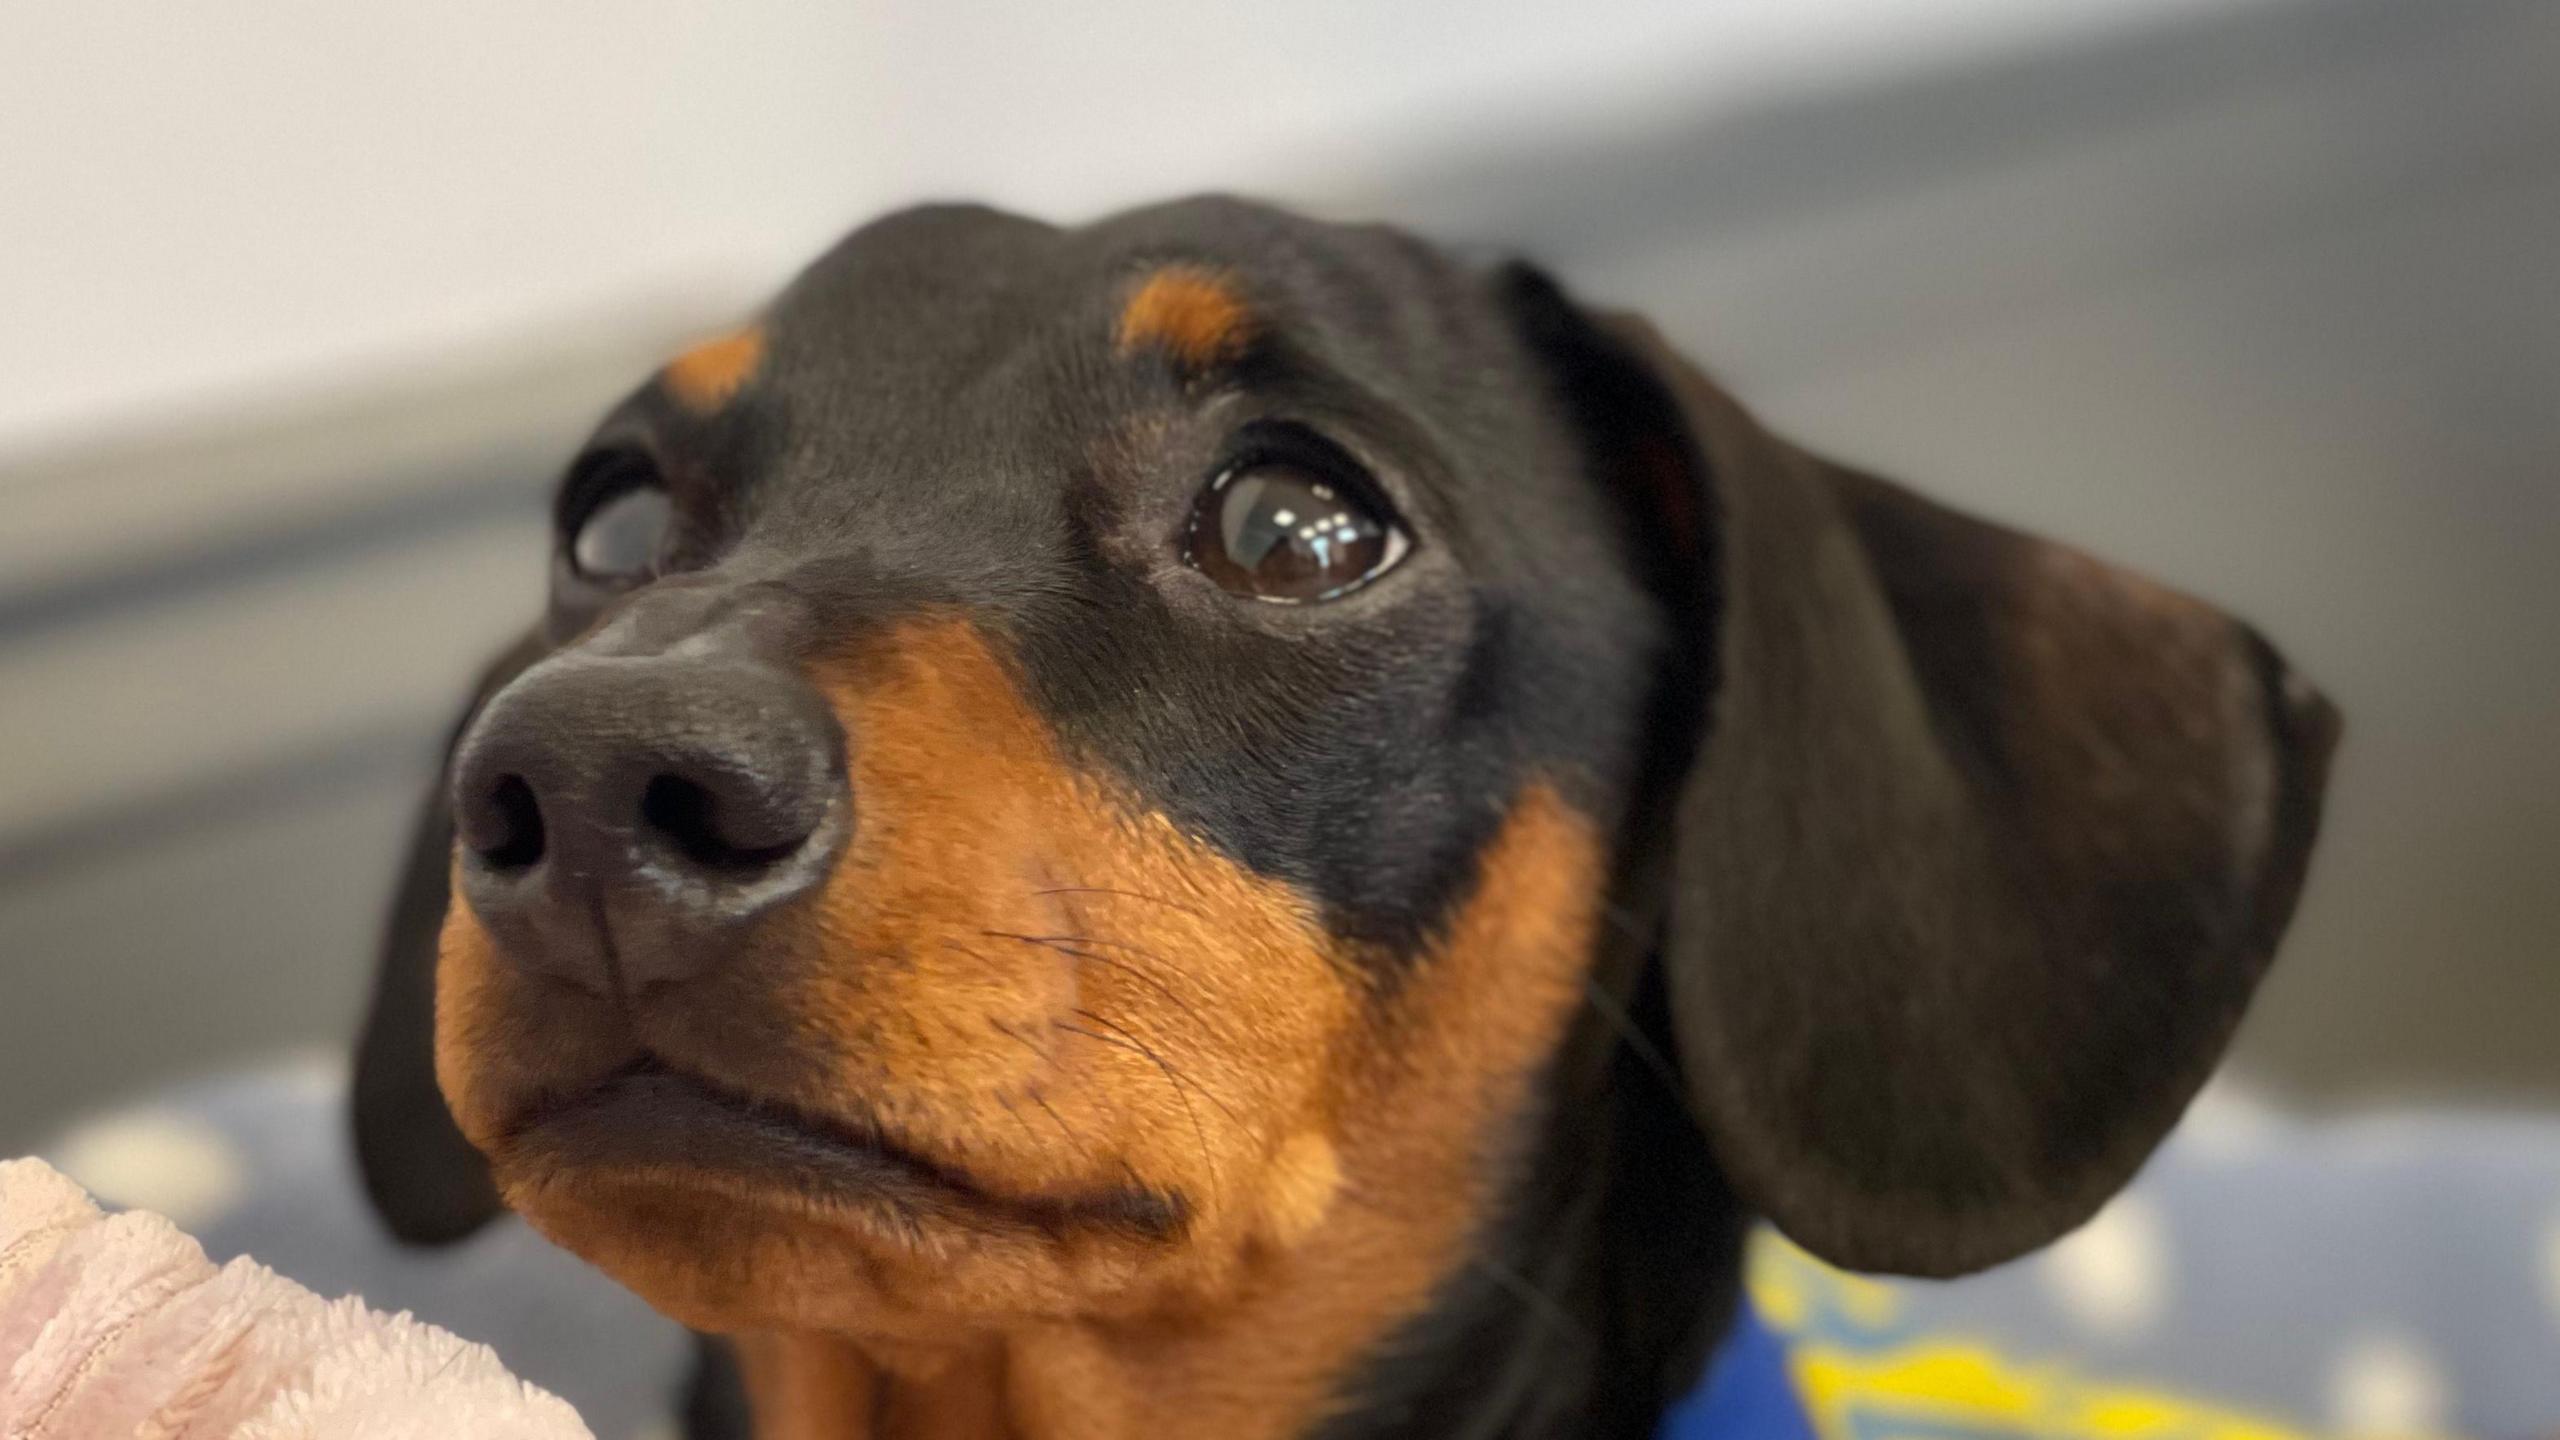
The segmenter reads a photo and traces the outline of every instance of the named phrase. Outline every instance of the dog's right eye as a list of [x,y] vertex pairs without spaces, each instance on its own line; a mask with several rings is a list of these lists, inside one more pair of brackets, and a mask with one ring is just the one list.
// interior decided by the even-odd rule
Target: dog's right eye
[[1252,448],[1214,477],[1198,496],[1183,541],[1185,560],[1234,595],[1266,603],[1302,604],[1333,599],[1357,589],[1394,567],[1413,548],[1410,534],[1356,462],[1313,433],[1292,425],[1265,425],[1251,432]]
[[627,585],[653,578],[661,563],[672,518],[672,504],[654,464],[641,455],[605,455],[581,467],[571,488],[567,551],[571,567],[580,578],[609,585]]

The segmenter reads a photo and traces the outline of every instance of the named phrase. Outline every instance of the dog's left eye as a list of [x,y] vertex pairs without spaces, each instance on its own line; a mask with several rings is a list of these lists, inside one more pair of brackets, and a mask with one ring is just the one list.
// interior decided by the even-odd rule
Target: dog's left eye
[[1411,549],[1411,539],[1392,512],[1344,478],[1290,459],[1266,458],[1231,467],[1216,477],[1197,500],[1186,539],[1186,560],[1231,593],[1265,602],[1302,603],[1333,599],[1372,580],[1394,566]]
[[591,495],[569,536],[568,556],[579,577],[611,584],[628,584],[653,577],[660,563],[672,517],[672,503],[652,466],[638,457],[615,457],[596,467],[579,488]]

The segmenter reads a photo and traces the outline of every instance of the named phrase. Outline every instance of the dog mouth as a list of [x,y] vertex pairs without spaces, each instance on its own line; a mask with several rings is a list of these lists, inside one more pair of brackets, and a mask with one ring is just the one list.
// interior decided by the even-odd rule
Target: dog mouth
[[660,1186],[704,1188],[752,1197],[781,1196],[850,1218],[887,1216],[903,1230],[934,1219],[984,1230],[1031,1231],[1055,1237],[1100,1229],[1161,1241],[1178,1237],[1187,1217],[1180,1197],[1133,1185],[1067,1195],[1009,1195],[955,1166],[930,1158],[873,1125],[820,1115],[736,1091],[645,1058],[568,1097],[529,1112],[512,1127],[506,1150],[508,1167],[527,1174],[593,1177]]

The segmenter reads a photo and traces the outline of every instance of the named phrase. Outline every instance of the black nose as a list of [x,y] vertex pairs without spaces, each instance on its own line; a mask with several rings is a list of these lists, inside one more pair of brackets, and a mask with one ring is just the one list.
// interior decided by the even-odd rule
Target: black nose
[[749,924],[820,884],[850,822],[842,732],[821,697],[798,676],[765,661],[690,655],[679,649],[647,656],[568,653],[529,670],[490,701],[457,748],[452,777],[462,888],[471,909],[515,962],[596,991],[637,994],[719,964]]

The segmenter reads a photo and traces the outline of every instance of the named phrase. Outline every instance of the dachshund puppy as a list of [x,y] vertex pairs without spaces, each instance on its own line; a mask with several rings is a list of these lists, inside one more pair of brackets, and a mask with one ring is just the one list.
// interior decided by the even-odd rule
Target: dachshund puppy
[[919,208],[864,227],[803,273],[751,324],[675,359],[607,417],[560,487],[549,611],[485,678],[421,828],[359,1063],[358,1140],[375,1200],[406,1238],[457,1237],[505,1207],[737,1356],[758,1437],[1636,1437],[1691,1385],[1733,1310],[1741,1235],[1757,1216],[1842,1266],[1949,1276],[2022,1254],[2072,1229],[2130,1177],[2213,1066],[2288,920],[2312,844],[2335,716],[2253,631],[2203,604],[2056,545],[1971,519],[1782,442],[1636,320],[1588,311],[1529,268],[1474,269],[1409,238],[1209,198],[1063,230],[975,207]]

